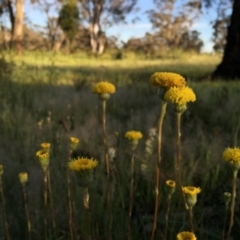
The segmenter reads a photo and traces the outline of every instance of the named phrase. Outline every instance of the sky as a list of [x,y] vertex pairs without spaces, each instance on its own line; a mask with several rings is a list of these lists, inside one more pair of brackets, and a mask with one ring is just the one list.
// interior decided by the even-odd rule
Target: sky
[[[126,18],[127,24],[120,23],[111,27],[106,29],[107,36],[116,35],[118,39],[125,42],[132,37],[138,38],[144,36],[146,32],[153,32],[152,26],[150,22],[146,13],[144,13],[148,10],[154,9],[154,5],[153,0],[138,0],[138,6],[140,10],[135,13],[128,14]],[[213,44],[211,41],[213,30],[210,22],[215,19],[216,15],[216,10],[212,9],[209,9],[203,13],[195,22],[192,26],[190,30],[197,30],[200,34],[200,38],[204,41],[204,46],[201,52],[212,52],[212,48]],[[46,25],[46,15],[39,10],[39,8],[35,5],[30,4],[30,0],[26,0],[25,3],[25,16],[29,19],[35,24],[43,26]],[[132,19],[138,15],[139,20],[132,24]],[[52,14],[57,16],[56,12],[53,11]],[[185,0],[176,0],[180,2]],[[49,1],[55,1],[53,0],[46,0]]]

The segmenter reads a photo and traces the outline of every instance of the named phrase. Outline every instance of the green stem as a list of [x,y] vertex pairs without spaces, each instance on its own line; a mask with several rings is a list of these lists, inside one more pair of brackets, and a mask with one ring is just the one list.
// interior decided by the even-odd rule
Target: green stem
[[233,224],[234,224],[234,216],[235,206],[236,190],[236,185],[238,169],[234,169],[233,173],[233,177],[232,194],[231,206],[230,213],[230,218],[229,227],[227,235],[227,240],[230,240],[230,236]]
[[3,190],[2,182],[2,178],[0,175],[0,188],[2,201],[3,209],[4,222],[5,226],[6,236],[7,240],[10,240],[9,229],[8,223],[7,220],[6,208],[6,204]]
[[45,240],[49,239],[48,238],[47,229],[47,192],[48,188],[47,177],[47,172],[45,172],[44,175],[44,194],[43,192],[44,196],[44,228]]
[[70,182],[70,172],[68,168],[67,170],[67,187],[68,203],[69,219],[69,227],[70,235],[70,239],[73,240],[73,236],[72,217],[73,213],[72,208],[71,197]]
[[155,233],[157,225],[158,210],[159,202],[159,188],[160,170],[161,154],[162,136],[162,129],[164,117],[166,112],[167,102],[163,101],[162,104],[161,109],[158,126],[158,157],[156,163],[156,173],[155,192],[155,201],[154,218],[153,223],[151,236],[151,240],[154,240],[155,236]]
[[85,187],[84,190],[84,206],[86,210],[87,227],[88,233],[88,239],[90,240],[91,238],[91,228],[90,217],[89,202],[89,196],[88,187]]
[[29,214],[27,203],[27,196],[25,186],[23,186],[23,193],[24,203],[25,211],[27,222],[28,230],[28,234],[29,238],[27,239],[31,240],[31,224]]
[[193,232],[193,227],[191,213],[187,204],[186,201],[185,195],[183,191],[182,190],[182,181],[181,174],[182,176],[181,169],[181,120],[182,112],[177,112],[177,175],[179,190],[181,194],[183,200],[184,206],[187,211],[191,232]]
[[131,220],[133,205],[133,197],[134,181],[134,152],[133,150],[131,161],[130,176],[131,176],[130,189],[130,196],[129,200],[130,198],[129,205],[129,238],[131,235]]
[[173,195],[169,194],[168,195],[167,204],[167,208],[165,218],[165,227],[164,236],[164,240],[167,240],[168,223],[169,215],[170,206],[171,200],[171,196]]
[[111,215],[110,200],[111,196],[110,195],[110,173],[109,162],[108,149],[108,145],[106,127],[106,100],[103,100],[102,103],[103,112],[102,113],[102,122],[103,136],[104,148],[105,164],[107,176],[107,182],[106,201],[107,213],[108,235],[108,239],[111,239]]
[[54,205],[52,195],[51,183],[50,176],[50,171],[48,168],[47,172],[48,176],[47,175],[48,179],[48,185],[50,200],[51,211],[52,221],[54,236],[56,238],[57,238],[56,229],[55,215],[54,212]]
[[225,210],[224,218],[224,222],[222,236],[222,240],[226,239],[225,238],[225,232],[226,224],[228,209],[228,203],[226,203]]
[[109,164],[108,147],[107,137],[106,128],[106,100],[104,100],[103,102],[102,100],[103,108],[102,121],[103,135],[103,139],[105,151],[104,150],[105,160],[105,165],[108,178],[110,173]]

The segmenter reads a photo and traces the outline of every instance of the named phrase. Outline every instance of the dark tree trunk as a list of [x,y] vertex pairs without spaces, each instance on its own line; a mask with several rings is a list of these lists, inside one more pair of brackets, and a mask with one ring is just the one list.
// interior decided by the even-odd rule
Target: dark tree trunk
[[230,26],[228,27],[227,40],[222,61],[218,66],[214,72],[212,76],[214,78],[232,79],[240,78],[240,0],[234,0],[233,5],[233,9],[231,17]]

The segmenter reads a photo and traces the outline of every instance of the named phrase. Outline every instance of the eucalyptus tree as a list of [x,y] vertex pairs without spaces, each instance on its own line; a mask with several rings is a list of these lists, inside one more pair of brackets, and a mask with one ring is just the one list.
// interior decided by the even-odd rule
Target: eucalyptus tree
[[121,21],[124,22],[127,14],[134,10],[135,6],[136,6],[137,0],[79,0],[81,13],[88,27],[90,35],[90,42],[92,53],[99,55],[103,53],[105,46],[106,42],[106,38],[104,28],[106,28]]
[[79,11],[77,5],[75,1],[70,1],[65,4],[62,7],[59,13],[58,22],[58,23],[62,29],[66,36],[69,42],[69,48],[71,52],[71,46],[74,39],[77,34],[79,25],[80,18],[79,15]]
[[[11,33],[10,48],[14,47],[14,48],[17,52],[19,55],[22,51],[22,46],[23,30],[24,10],[24,0],[15,0],[15,3],[10,0],[1,0],[0,3],[0,14],[4,13],[4,12],[8,14],[9,15],[9,19],[11,26]],[[15,13],[14,11],[15,8]]]
[[[213,73],[211,78],[222,78],[227,80],[234,79],[240,79],[240,40],[240,1],[238,0],[217,0],[220,1],[227,1],[231,3],[232,3],[232,11],[230,16],[230,20],[228,26],[226,27],[227,33],[226,38],[226,42],[223,53],[223,57],[221,62]],[[211,0],[204,0],[209,4],[211,4]]]
[[178,47],[182,40],[183,36],[185,36],[194,22],[200,15],[201,3],[199,0],[192,1],[186,0],[181,1],[173,0],[154,0],[155,8],[147,12],[150,20],[152,24],[153,28],[158,36],[162,45],[166,46],[167,49],[173,49]]

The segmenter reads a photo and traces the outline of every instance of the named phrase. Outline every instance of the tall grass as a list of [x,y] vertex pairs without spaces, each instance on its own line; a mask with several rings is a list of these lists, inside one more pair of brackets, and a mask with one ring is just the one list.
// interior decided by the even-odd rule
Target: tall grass
[[[41,56],[46,65],[33,61],[34,55],[28,56],[31,60],[12,58],[10,70],[0,69],[1,76],[0,101],[0,162],[4,167],[4,173],[2,177],[6,211],[11,239],[27,239],[28,235],[22,199],[22,190],[18,180],[18,173],[24,171],[28,173],[29,179],[27,186],[29,216],[31,220],[32,239],[43,239],[44,233],[42,214],[44,209],[42,196],[43,188],[43,173],[34,155],[41,142],[50,142],[52,147],[50,164],[52,193],[55,213],[57,239],[69,239],[68,212],[68,202],[66,174],[66,159],[68,159],[68,144],[64,130],[60,122],[64,120],[70,130],[69,135],[80,137],[81,143],[75,151],[75,155],[93,157],[99,160],[99,168],[95,173],[95,180],[89,187],[91,214],[91,239],[108,239],[107,213],[104,203],[106,186],[104,172],[104,165],[101,122],[101,107],[98,100],[91,92],[91,83],[106,79],[116,85],[117,91],[108,102],[107,120],[108,124],[108,146],[116,149],[116,156],[111,163],[112,172],[111,205],[111,238],[118,240],[126,239],[128,235],[129,182],[128,171],[130,164],[123,133],[130,129],[140,129],[146,141],[148,131],[158,124],[159,98],[148,82],[150,75],[156,71],[173,71],[184,75],[197,95],[197,101],[189,106],[187,111],[183,114],[181,129],[184,133],[181,140],[183,186],[194,185],[201,187],[202,191],[199,195],[197,204],[194,209],[194,230],[198,239],[210,240],[221,239],[224,222],[225,205],[222,193],[231,191],[231,169],[225,166],[222,160],[222,150],[229,146],[234,146],[234,142],[239,142],[239,136],[236,136],[236,130],[239,123],[240,109],[236,107],[240,101],[240,86],[238,82],[208,81],[199,81],[214,69],[219,60],[208,58],[201,61],[201,56],[194,56],[192,60],[114,61],[74,59],[74,64],[68,64],[66,56],[66,63],[59,64],[57,59],[48,60],[46,56]],[[135,165],[135,183],[134,201],[131,218],[131,239],[150,239],[154,212],[155,188],[154,171],[147,171],[143,177],[141,166],[145,156],[143,139],[134,153]],[[161,183],[174,177],[172,170],[176,160],[175,150],[176,144],[176,117],[173,109],[170,105],[164,119],[161,168]],[[71,175],[71,193],[75,203],[73,207],[73,228],[78,238],[87,238],[85,211],[82,199],[84,194],[74,181],[78,181]],[[171,207],[168,218],[168,239],[175,239],[177,233],[185,229],[187,222],[186,215],[178,195],[171,196]],[[162,239],[164,232],[167,197],[161,184],[160,204],[155,239]],[[235,205],[235,220],[232,229],[232,237],[237,239],[240,234],[239,204]],[[157,142],[155,142],[153,154],[148,158],[147,168],[154,169],[157,157]],[[48,228],[48,239],[54,239],[54,233],[51,224]],[[51,223],[51,212],[47,211],[47,222]],[[4,222],[0,219],[0,227],[4,233]],[[240,191],[236,192],[236,204],[239,200]],[[115,132],[118,132],[117,142]]]

